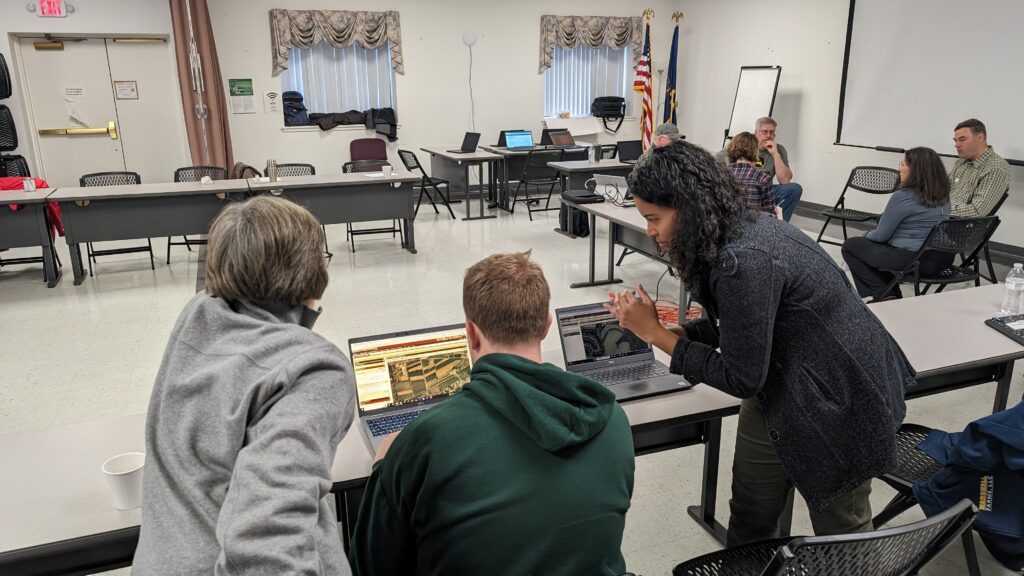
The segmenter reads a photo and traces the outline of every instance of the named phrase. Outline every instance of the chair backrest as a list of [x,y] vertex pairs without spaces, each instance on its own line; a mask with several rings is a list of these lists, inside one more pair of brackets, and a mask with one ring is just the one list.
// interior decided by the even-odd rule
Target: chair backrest
[[11,111],[6,105],[0,105],[0,152],[7,152],[15,150],[18,146],[18,137],[17,132]]
[[618,150],[617,144],[612,144],[610,145],[600,145],[599,148],[600,155],[600,159],[612,159],[616,158]]
[[413,172],[419,171],[425,179],[427,176],[422,166],[419,162],[414,152],[407,150],[399,149],[398,152],[400,158],[403,164],[408,171]]
[[364,138],[351,141],[350,146],[350,157],[352,161],[361,160],[387,160],[387,153],[386,144],[383,139],[375,138]]
[[554,180],[557,176],[557,170],[548,166],[548,162],[557,162],[562,160],[564,156],[564,150],[540,150],[534,149],[527,153],[523,174],[523,179],[532,181],[539,180]]
[[366,172],[380,172],[382,167],[389,164],[388,161],[382,160],[358,160],[344,163],[343,168],[343,173]]
[[995,231],[1001,221],[995,216],[973,218],[953,218],[942,221],[934,226],[921,247],[921,252],[930,251],[965,255],[965,262],[971,260],[984,245]]
[[1007,189],[1002,195],[999,200],[991,210],[987,216],[995,216],[1003,204],[1007,199],[1009,195],[1009,186]]
[[[286,177],[311,176],[316,174],[315,168],[312,164],[298,163],[277,164],[277,175],[279,178]],[[265,173],[265,176],[270,175]]]
[[819,576],[846,576],[850,575],[899,576],[916,573],[970,527],[978,510],[969,500],[965,499],[946,511],[922,521],[898,527],[859,534],[796,538],[780,548],[762,574],[770,576],[792,576],[808,574]]
[[852,168],[846,187],[873,194],[887,194],[895,191],[900,181],[899,170],[884,167],[866,166]]
[[213,180],[222,180],[227,179],[227,170],[223,168],[215,166],[189,166],[176,169],[174,173],[174,182],[193,182],[200,181],[202,177],[207,176]]
[[124,171],[122,172],[116,171],[86,174],[80,177],[80,187],[104,186],[127,185],[136,185],[141,184],[141,176],[137,173]]
[[20,155],[10,155],[0,154],[0,177],[29,177],[31,174],[26,160]]

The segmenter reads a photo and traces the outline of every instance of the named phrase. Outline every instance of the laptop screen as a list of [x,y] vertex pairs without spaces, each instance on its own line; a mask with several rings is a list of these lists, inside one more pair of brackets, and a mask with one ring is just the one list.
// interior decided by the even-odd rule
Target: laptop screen
[[550,136],[552,144],[558,146],[571,146],[575,144],[574,138],[569,131],[560,131],[558,132],[551,132]]
[[470,381],[471,363],[464,323],[449,326],[404,332],[387,335],[353,339],[349,343],[351,359],[354,369],[360,414],[372,413],[383,409],[420,403],[447,397]]
[[462,145],[461,150],[465,152],[473,152],[475,151],[479,141],[480,133],[466,132],[464,138]]
[[601,304],[582,306],[556,310],[556,314],[566,366],[575,366],[591,362],[648,354],[652,353],[651,347],[632,332],[620,326],[614,316],[603,308]]
[[618,154],[618,159],[622,162],[638,160],[642,152],[642,142],[639,140],[633,140],[629,141],[621,141],[617,142]]
[[533,142],[532,133],[528,131],[517,132],[506,132],[506,146],[509,148],[518,148],[533,147]]

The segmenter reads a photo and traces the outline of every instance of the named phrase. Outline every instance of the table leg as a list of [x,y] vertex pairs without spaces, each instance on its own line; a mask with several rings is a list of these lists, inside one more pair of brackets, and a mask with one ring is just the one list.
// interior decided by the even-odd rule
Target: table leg
[[76,243],[70,243],[68,244],[73,271],[74,279],[73,285],[77,286],[84,282],[85,276],[81,254],[80,245]]
[[[563,208],[566,212],[566,222],[567,230],[562,230],[560,226],[553,229],[555,232],[573,239],[577,238],[576,232],[574,224],[575,220],[573,213],[573,208],[563,204]],[[563,172],[559,172],[560,189],[563,198],[567,187],[567,182],[568,174]]]
[[997,385],[993,409],[993,413],[999,412],[1005,410],[1007,406],[1010,387],[1012,380],[1014,362],[1012,360],[999,366],[998,369],[1001,373],[1000,377],[997,381]]
[[[590,229],[588,282],[574,283],[570,284],[570,288],[575,288],[601,286],[610,284],[621,283],[623,280],[614,278],[612,274],[612,268],[609,268],[608,278],[600,281],[595,280],[596,254],[596,215],[590,212]],[[610,243],[614,243],[614,223],[609,222],[609,227]],[[614,256],[610,256],[609,261],[613,264]]]
[[496,218],[497,216],[493,214],[488,215],[484,213],[483,171],[483,163],[478,163],[479,169],[479,181],[480,185],[479,196],[479,204],[480,214],[477,216],[471,216],[471,200],[469,194],[470,185],[469,184],[469,163],[464,163],[464,173],[466,185],[466,217],[462,218],[463,221]]
[[701,501],[700,505],[688,507],[687,512],[698,524],[709,532],[715,539],[724,545],[726,537],[726,528],[715,519],[719,462],[721,443],[721,419],[717,418],[705,423],[705,436],[704,440],[705,452],[701,491]]
[[415,245],[414,232],[414,218],[406,218],[404,221],[404,227],[406,238],[406,244],[405,248],[412,254],[416,254],[417,252]]
[[50,227],[44,204],[38,204],[34,209],[38,210],[37,215],[37,219],[41,241],[42,256],[46,279],[48,288],[54,288],[59,282],[61,278],[61,270],[56,264],[55,249],[50,234]]

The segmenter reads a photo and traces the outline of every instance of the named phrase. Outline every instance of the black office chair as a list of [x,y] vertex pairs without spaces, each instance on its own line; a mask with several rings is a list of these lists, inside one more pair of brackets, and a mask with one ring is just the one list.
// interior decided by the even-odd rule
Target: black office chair
[[[387,233],[391,233],[393,239],[398,232],[401,242],[402,247],[405,247],[404,237],[402,233],[401,220],[392,220],[392,226],[388,228],[354,229],[351,222],[347,223],[346,240],[350,242],[351,251],[355,253],[355,236],[360,235]],[[383,166],[390,164],[388,160],[357,160],[348,162],[343,165],[343,173],[368,172],[381,172]]]
[[845,535],[775,539],[727,549],[702,556],[677,565],[673,570],[673,576],[795,576],[800,575],[833,576],[867,575],[876,576],[902,576],[915,574],[939,554],[953,541],[969,529],[977,514],[977,509],[969,500],[965,499],[949,509],[930,518],[904,526],[863,533]]
[[[137,185],[141,184],[141,178],[139,174],[134,172],[127,172],[113,171],[87,174],[80,177],[80,187]],[[155,270],[154,256],[152,250],[151,239],[147,238],[147,246],[140,245],[124,248],[101,250],[95,250],[92,242],[87,242],[87,258],[90,276],[93,276],[93,264],[99,256],[115,255],[148,251],[151,263],[151,269]]]
[[[439,212],[433,196],[430,192],[431,188],[444,203],[452,219],[456,219],[450,204],[450,183],[446,180],[429,176],[418,160],[414,152],[407,150],[399,149],[398,153],[403,164],[409,172],[419,172],[421,176],[421,181],[416,187],[420,189],[419,197],[414,212],[414,217],[417,214],[425,194],[437,214]],[[449,193],[444,193],[439,189],[442,185]]]
[[[894,518],[918,504],[913,492],[913,485],[918,482],[926,481],[942,470],[943,466],[923,452],[916,448],[928,435],[933,429],[915,424],[902,424],[897,435],[897,465],[893,470],[878,477],[897,492],[883,510],[872,519],[873,526],[877,529],[886,524]],[[975,576],[980,574],[972,530],[965,530],[961,537],[969,574]]]
[[[975,218],[957,218],[944,220],[934,226],[911,262],[901,270],[887,270],[894,275],[889,284],[873,297],[880,298],[886,295],[909,275],[916,295],[926,294],[932,285],[937,285],[936,293],[941,292],[946,285],[965,282],[974,281],[976,286],[980,286],[979,253],[997,228],[1000,221],[997,216]],[[922,257],[935,258],[942,254],[948,255],[950,263],[939,270],[922,274]],[[963,259],[959,266],[952,263],[954,255],[961,255]],[[921,290],[923,284],[925,289]]]
[[[316,174],[315,168],[312,164],[302,163],[285,163],[283,164],[278,164],[276,174],[278,178],[284,178],[306,176],[312,176]],[[324,255],[329,259],[333,257],[333,253],[329,251],[326,227],[322,225],[324,240]],[[265,168],[264,176],[270,176]]]
[[[525,188],[525,201],[530,220],[533,220],[532,214],[535,212],[560,209],[550,207],[550,200],[554,190],[560,183],[558,172],[547,163],[562,161],[564,150],[546,150],[534,149],[527,153],[525,164],[521,179],[517,185],[510,206],[510,211],[514,212],[516,202],[520,201],[519,196],[520,190]],[[539,198],[531,198],[530,191],[531,186],[540,189],[547,187],[548,189],[545,208],[533,208],[530,204],[539,204]]]
[[613,159],[617,158],[618,148],[617,144],[611,144],[609,145],[599,145],[599,152],[600,154],[599,159]]
[[[214,166],[190,166],[176,169],[174,173],[174,182],[198,182],[205,176],[209,177],[213,180],[222,180],[227,179],[227,170],[223,168]],[[203,238],[190,240],[187,236],[183,236],[183,242],[173,242],[171,237],[167,237],[167,249],[166,264],[169,265],[171,246],[179,246],[184,245],[191,253],[191,246],[196,245],[204,245],[208,242]]]
[[846,184],[839,198],[833,208],[820,212],[826,219],[817,238],[817,242],[841,246],[843,243],[822,239],[827,227],[832,219],[841,220],[843,232],[843,240],[848,239],[846,221],[863,222],[873,221],[879,219],[880,214],[846,208],[846,195],[848,190],[852,189],[871,194],[881,195],[890,194],[895,191],[900,182],[900,178],[898,170],[883,167],[861,166],[852,169]]
[[[988,276],[982,275],[983,278],[993,284],[998,283],[992,263],[989,247],[989,243],[987,240],[983,248],[983,253],[989,274]],[[988,216],[995,216],[1001,207],[1007,199],[1009,195],[1009,186],[999,200],[989,213]]]

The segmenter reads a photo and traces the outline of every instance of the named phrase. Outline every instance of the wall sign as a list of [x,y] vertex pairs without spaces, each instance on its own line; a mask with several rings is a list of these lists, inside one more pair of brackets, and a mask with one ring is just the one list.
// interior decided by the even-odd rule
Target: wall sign
[[263,107],[264,105],[264,113],[280,113],[281,111],[280,94],[275,91],[266,91],[264,94]]
[[138,90],[136,81],[113,81],[116,100],[135,100],[139,99]]
[[39,11],[38,15],[41,17],[64,17],[67,15],[68,11],[64,0],[39,0],[38,3],[39,7]]
[[255,99],[252,79],[228,79],[229,86],[230,106],[232,114],[251,114],[256,113],[256,103]]

